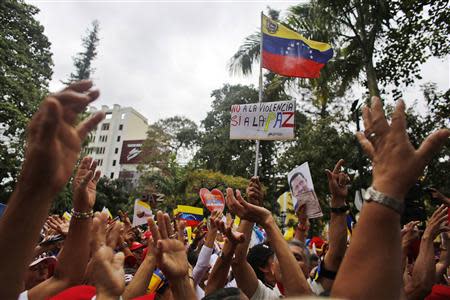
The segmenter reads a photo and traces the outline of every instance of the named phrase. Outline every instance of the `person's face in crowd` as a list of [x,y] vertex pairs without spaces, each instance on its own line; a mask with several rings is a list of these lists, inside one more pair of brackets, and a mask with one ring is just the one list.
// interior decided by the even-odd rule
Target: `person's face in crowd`
[[307,277],[310,271],[310,266],[308,266],[307,259],[304,250],[300,247],[293,245],[289,245],[289,247],[297,262],[300,268],[304,274],[307,279]]
[[307,191],[308,191],[308,187],[306,179],[304,179],[302,175],[297,175],[291,182],[291,186],[292,192],[295,198],[299,199],[301,194]]
[[49,267],[48,262],[45,260],[38,263],[38,264],[31,267],[27,270],[25,278],[25,288],[28,290],[49,278]]

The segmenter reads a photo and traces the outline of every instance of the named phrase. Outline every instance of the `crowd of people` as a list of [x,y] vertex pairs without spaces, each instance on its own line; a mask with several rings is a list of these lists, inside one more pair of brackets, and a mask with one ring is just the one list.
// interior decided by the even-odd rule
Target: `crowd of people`
[[[310,299],[321,296],[344,299],[450,299],[449,274],[450,255],[449,198],[434,190],[436,197],[442,200],[442,205],[436,208],[423,231],[418,230],[419,221],[413,221],[401,228],[400,223],[405,195],[430,161],[448,139],[450,131],[444,128],[428,136],[416,151],[407,136],[404,103],[400,99],[388,123],[380,99],[373,96],[371,105],[363,108],[364,132],[357,132],[357,139],[372,162],[372,184],[364,197],[365,202],[350,240],[347,233],[348,193],[349,176],[342,171],[344,160],[339,160],[332,170],[326,171],[331,197],[328,236],[320,252],[313,250],[308,239],[308,221],[301,207],[298,211],[298,221],[293,238],[287,242],[272,213],[261,205],[265,197],[258,177],[251,177],[245,195],[229,186],[226,191],[227,217],[222,211],[214,210],[205,223],[194,230],[192,241],[188,242],[184,223],[161,211],[148,218],[147,226],[133,227],[126,213],[120,213],[120,219],[111,219],[106,213],[94,212],[97,182],[101,175],[93,158],[85,157],[78,163],[82,142],[88,134],[105,116],[99,111],[77,125],[78,116],[99,94],[89,81],[80,81],[45,99],[29,124],[25,157],[21,173],[4,215],[0,219],[0,299],[272,299],[283,298]],[[73,176],[73,197],[71,217],[49,215],[50,207],[56,196]],[[255,224],[265,232],[265,241],[250,246]]]

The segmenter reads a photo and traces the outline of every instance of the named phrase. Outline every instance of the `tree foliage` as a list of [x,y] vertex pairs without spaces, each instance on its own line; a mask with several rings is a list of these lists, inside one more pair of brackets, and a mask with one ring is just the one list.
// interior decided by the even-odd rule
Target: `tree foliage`
[[26,126],[30,118],[36,110],[41,100],[46,93],[49,81],[52,75],[52,55],[50,51],[50,43],[44,33],[44,27],[33,17],[39,12],[37,8],[22,1],[5,0],[0,2],[0,98],[0,179],[0,198],[3,202],[12,191],[24,154],[24,134]]
[[87,29],[86,35],[82,40],[83,51],[78,53],[73,59],[75,71],[70,74],[69,78],[65,84],[69,84],[73,82],[85,79],[90,79],[92,74],[95,70],[92,65],[93,60],[97,57],[97,49],[99,41],[98,33],[99,31],[99,22],[96,20],[94,20],[91,25],[92,27]]

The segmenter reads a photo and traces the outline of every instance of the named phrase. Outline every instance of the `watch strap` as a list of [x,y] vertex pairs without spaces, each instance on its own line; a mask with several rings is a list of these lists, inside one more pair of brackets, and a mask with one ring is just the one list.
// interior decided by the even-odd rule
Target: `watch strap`
[[376,190],[375,190],[372,186],[367,189],[365,194],[364,195],[364,200],[368,202],[372,201],[380,204],[390,208],[395,211],[399,214],[402,215],[404,210],[404,205],[403,201],[390,197]]

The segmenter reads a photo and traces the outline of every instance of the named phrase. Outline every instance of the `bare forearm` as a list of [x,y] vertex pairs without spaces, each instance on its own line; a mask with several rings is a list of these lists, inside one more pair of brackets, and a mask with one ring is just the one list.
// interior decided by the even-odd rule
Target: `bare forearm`
[[7,209],[0,220],[0,235],[2,239],[0,242],[0,264],[3,270],[15,270],[12,272],[0,272],[0,282],[2,282],[0,289],[0,299],[16,299],[21,290],[26,269],[32,258],[34,250],[38,240],[40,230],[44,224],[47,217],[53,195],[47,192],[36,190],[32,190],[24,188],[25,184],[18,183],[15,191],[9,200]]
[[405,291],[408,299],[423,299],[430,292],[432,287],[434,283],[435,275],[435,269],[434,254],[433,241],[427,237],[423,237],[421,242],[419,254],[415,262],[411,280],[409,284],[405,287]]
[[197,298],[195,291],[192,284],[190,282],[189,277],[184,277],[186,278],[174,279],[169,279],[171,290],[173,295],[173,299],[181,299],[192,300],[196,300]]
[[[341,297],[347,299],[396,299],[400,298],[401,274],[400,225],[400,216],[391,209],[376,203],[369,202],[364,204],[358,224],[354,232],[351,245],[348,249],[334,283],[331,295],[334,297]],[[378,255],[371,255],[368,259],[367,248],[371,253],[375,253]],[[357,279],[358,284],[354,285]],[[372,271],[377,269],[377,273]]]
[[329,228],[329,249],[325,257],[325,265],[326,269],[332,271],[337,272],[340,265],[345,254],[347,246],[347,233],[346,218],[346,214],[339,214],[331,213],[331,218]]
[[238,245],[235,251],[235,258],[233,258],[237,261],[246,261],[248,249],[250,242],[254,223],[250,222],[246,220],[241,220],[240,224],[237,230],[239,232],[243,233],[245,238],[244,242]]
[[254,223],[242,219],[237,231],[243,233],[245,237],[245,241],[237,246],[235,252],[235,256],[232,262],[232,270],[235,277],[236,282],[238,286],[248,298],[251,298],[255,292],[258,286],[258,280],[254,271],[250,265],[247,261],[247,253],[250,241],[252,230]]
[[287,243],[281,233],[272,217],[268,224],[264,224],[264,228],[271,241],[271,245],[280,264],[281,273],[283,280],[283,284],[286,290],[287,296],[291,296],[306,295],[311,293],[309,286],[304,275],[299,267],[297,262],[291,252]]
[[205,240],[205,244],[203,245],[209,248],[213,248],[214,247],[214,243],[217,235],[217,229],[210,229],[207,234]]
[[146,257],[142,263],[139,267],[135,275],[129,285],[127,286],[123,295],[123,299],[127,300],[128,299],[133,299],[139,296],[146,295],[147,288],[153,274],[156,264],[155,259],[151,257]]
[[227,282],[229,272],[233,255],[237,245],[235,245],[226,240],[222,253],[221,257],[218,258],[209,276],[205,293],[207,295],[216,290],[224,287]]

